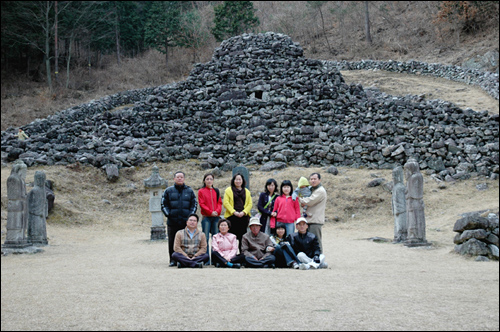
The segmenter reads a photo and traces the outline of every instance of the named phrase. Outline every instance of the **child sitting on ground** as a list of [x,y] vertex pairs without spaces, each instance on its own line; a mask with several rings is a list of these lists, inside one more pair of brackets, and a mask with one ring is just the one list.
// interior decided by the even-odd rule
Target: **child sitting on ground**
[[[310,197],[312,192],[311,191],[310,186],[308,181],[305,177],[301,177],[298,182],[298,186],[297,187],[294,191],[292,195],[292,199],[295,200],[299,197],[303,198],[306,197]],[[302,215],[307,218],[307,212],[306,214],[307,206],[304,206]]]

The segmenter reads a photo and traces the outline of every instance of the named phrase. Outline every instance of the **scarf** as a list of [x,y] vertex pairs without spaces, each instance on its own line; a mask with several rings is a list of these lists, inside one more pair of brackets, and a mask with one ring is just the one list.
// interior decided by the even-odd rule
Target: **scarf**
[[241,190],[236,189],[236,187],[232,187],[233,194],[234,200],[234,210],[240,212],[244,210],[245,203],[246,199],[246,193],[245,188],[239,189]]

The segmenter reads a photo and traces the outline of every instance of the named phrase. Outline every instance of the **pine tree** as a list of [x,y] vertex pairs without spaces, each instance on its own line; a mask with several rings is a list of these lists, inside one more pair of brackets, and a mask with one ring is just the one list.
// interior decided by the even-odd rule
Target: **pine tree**
[[238,35],[247,31],[252,28],[259,26],[259,20],[255,15],[255,10],[251,1],[225,1],[214,8],[215,16],[214,20],[215,26],[212,30],[212,33],[216,39],[219,42],[227,38]]

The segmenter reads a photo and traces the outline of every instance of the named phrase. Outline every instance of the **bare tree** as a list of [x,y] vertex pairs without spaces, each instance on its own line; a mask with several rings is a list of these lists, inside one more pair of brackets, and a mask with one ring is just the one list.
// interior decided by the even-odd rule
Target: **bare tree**
[[365,9],[365,29],[366,39],[368,44],[372,44],[372,40],[370,32],[370,27],[369,12],[369,8],[368,10],[369,3],[368,1],[364,1]]

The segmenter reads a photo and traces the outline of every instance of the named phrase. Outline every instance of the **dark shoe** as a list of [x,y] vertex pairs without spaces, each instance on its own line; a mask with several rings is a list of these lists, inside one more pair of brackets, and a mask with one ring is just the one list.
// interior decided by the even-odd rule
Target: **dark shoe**
[[196,264],[196,268],[203,268],[203,262],[200,262]]
[[182,266],[180,262],[178,262],[177,265],[178,268],[182,268]]
[[271,264],[270,268],[271,267],[273,269],[277,268],[276,267],[275,264]]
[[219,262],[218,264],[217,262],[215,265],[216,268],[219,268],[220,266]]
[[176,262],[175,261],[171,261],[173,262],[170,262],[169,267],[173,267],[177,266]]
[[241,268],[241,264],[237,263],[233,263],[232,269],[233,268],[240,269]]

